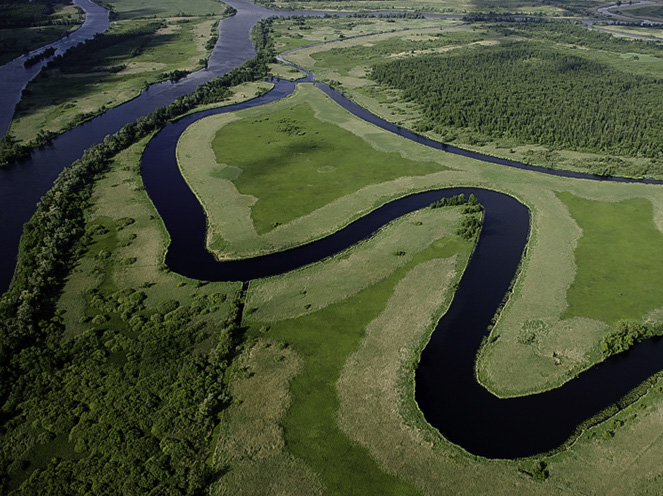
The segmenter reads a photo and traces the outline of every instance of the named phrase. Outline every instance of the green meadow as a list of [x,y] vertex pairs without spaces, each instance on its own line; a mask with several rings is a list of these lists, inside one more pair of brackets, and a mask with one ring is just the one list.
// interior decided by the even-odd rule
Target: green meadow
[[52,13],[44,21],[56,23],[66,20],[67,24],[41,25],[29,27],[12,27],[4,26],[0,31],[0,64],[4,64],[23,54],[56,41],[77,29],[82,23],[84,19],[82,11],[73,5],[58,5]]
[[660,282],[663,278],[663,235],[653,221],[652,203],[642,199],[635,199],[612,203],[590,201],[568,194],[560,194],[560,198],[568,208],[583,232],[575,252],[576,263],[578,267],[577,275],[568,292],[569,309],[564,313],[565,318],[578,316],[591,318],[613,324],[620,320],[642,321],[650,312],[661,307],[663,292]]

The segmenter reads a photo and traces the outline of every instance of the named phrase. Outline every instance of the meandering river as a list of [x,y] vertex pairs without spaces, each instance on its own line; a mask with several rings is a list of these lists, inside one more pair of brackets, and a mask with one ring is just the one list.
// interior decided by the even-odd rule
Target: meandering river
[[[411,211],[424,207],[445,195],[474,193],[486,208],[485,222],[474,254],[463,276],[450,309],[440,322],[422,356],[416,379],[416,398],[427,420],[449,439],[473,453],[494,458],[526,456],[548,450],[564,442],[579,423],[613,403],[645,379],[663,368],[660,358],[663,340],[648,340],[630,351],[596,366],[563,386],[547,393],[507,400],[498,399],[477,383],[474,377],[474,357],[494,313],[507,289],[519,263],[528,236],[529,216],[528,209],[511,197],[493,191],[477,189],[455,189],[428,191],[390,202],[324,239],[284,252],[249,260],[218,262],[204,248],[206,224],[203,209],[179,173],[174,148],[181,132],[193,122],[208,115],[261,105],[292,93],[295,83],[277,82],[274,90],[260,98],[234,106],[209,110],[188,116],[164,128],[149,144],[143,157],[143,175],[146,188],[164,221],[172,240],[166,261],[171,269],[187,276],[207,280],[246,280],[284,272],[334,254],[368,236],[384,224]],[[0,244],[4,261],[0,281],[6,287],[12,272],[20,228],[33,212],[35,203],[63,168],[81,155],[82,150],[135,119],[193,89],[197,84],[239,65],[255,53],[248,36],[251,27],[257,20],[275,13],[240,0],[229,2],[239,13],[221,23],[221,35],[207,71],[199,71],[177,84],[167,83],[152,88],[139,97],[59,137],[51,147],[35,152],[32,158],[19,166],[0,170]],[[532,168],[523,164],[484,156],[431,141],[373,116],[324,85],[318,85],[336,101],[354,114],[383,128],[425,145],[511,167]],[[565,176],[599,179],[592,176],[545,169],[541,172]]]

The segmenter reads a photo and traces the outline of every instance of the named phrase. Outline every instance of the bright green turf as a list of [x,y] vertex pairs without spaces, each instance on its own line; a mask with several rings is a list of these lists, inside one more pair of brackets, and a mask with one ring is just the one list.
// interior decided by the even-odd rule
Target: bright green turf
[[403,158],[399,153],[387,153],[373,149],[362,139],[340,127],[316,119],[310,104],[300,104],[290,109],[274,112],[256,119],[246,119],[226,125],[217,134],[213,142],[217,162],[241,168],[242,172],[234,182],[241,193],[253,195],[259,199],[251,212],[258,233],[266,232],[278,224],[283,224],[315,210],[338,198],[358,190],[362,187],[405,176],[423,175],[446,169],[437,163],[417,162]]
[[567,294],[568,308],[564,317],[585,316],[613,324],[621,319],[642,320],[648,312],[663,306],[663,234],[654,226],[652,204],[644,199],[632,199],[615,203],[601,202],[583,199],[568,193],[558,193],[558,197],[567,205],[572,215],[584,232],[575,251],[577,275]]

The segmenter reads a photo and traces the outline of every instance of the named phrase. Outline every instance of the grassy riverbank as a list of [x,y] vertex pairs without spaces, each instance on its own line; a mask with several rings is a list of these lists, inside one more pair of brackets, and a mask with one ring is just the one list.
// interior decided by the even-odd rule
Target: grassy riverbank
[[189,7],[160,3],[152,5],[147,10],[138,8],[138,4],[121,0],[112,4],[119,20],[112,21],[110,29],[95,40],[75,49],[48,69],[43,70],[28,86],[17,108],[9,132],[26,143],[34,139],[39,130],[60,133],[104,111],[138,96],[149,84],[177,77],[203,67],[217,35],[216,23],[222,16],[225,8],[221,3],[208,0],[191,3]]
[[[84,22],[84,12],[76,6],[56,3],[51,7],[46,4],[34,2],[35,4],[12,5],[8,3],[0,3],[0,16],[4,17],[0,20],[0,65],[4,64],[23,54],[56,41],[77,29]],[[21,7],[27,11],[25,15],[21,15]]]

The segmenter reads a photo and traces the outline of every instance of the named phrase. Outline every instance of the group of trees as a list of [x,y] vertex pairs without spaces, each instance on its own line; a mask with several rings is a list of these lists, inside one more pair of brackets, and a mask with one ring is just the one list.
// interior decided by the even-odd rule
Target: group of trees
[[403,90],[403,98],[419,103],[424,119],[419,131],[433,130],[444,135],[449,128],[465,129],[491,139],[506,138],[525,143],[533,143],[568,149],[653,158],[663,156],[663,87],[660,79],[622,72],[584,57],[580,52],[514,41],[497,46],[453,51],[446,54],[421,56],[380,63],[373,67],[371,77],[380,84]]
[[32,219],[24,226],[16,271],[9,289],[0,300],[0,398],[3,423],[0,453],[0,492],[8,492],[20,485],[25,494],[147,494],[197,494],[215,475],[206,461],[217,416],[226,401],[222,381],[239,339],[243,292],[238,294],[224,323],[207,322],[200,316],[220,309],[222,294],[196,298],[191,305],[171,304],[148,309],[143,293],[133,290],[107,295],[94,290],[86,295],[88,330],[63,344],[64,327],[56,305],[65,276],[81,254],[87,250],[84,210],[88,204],[93,182],[103,172],[114,155],[198,105],[217,102],[230,95],[230,86],[266,77],[274,54],[268,49],[269,23],[256,29],[258,56],[224,76],[207,82],[193,92],[127,126],[85,152],[83,157],[62,172],[51,190],[42,198]]
[[478,235],[482,226],[482,221],[481,214],[483,208],[474,194],[470,194],[469,198],[466,198],[464,194],[460,194],[442,198],[429,206],[433,209],[451,206],[463,206],[461,211],[464,215],[460,227],[456,230],[456,234],[467,241],[475,239]]
[[[197,494],[217,476],[207,459],[213,455],[212,434],[219,421],[218,414],[229,403],[223,379],[242,335],[233,312],[223,321],[206,320],[200,316],[213,313],[226,314],[225,293],[196,296],[191,305],[181,305],[173,299],[152,308],[145,306],[145,294],[133,288],[106,295],[97,289],[86,293],[87,331],[65,341],[50,339],[50,346],[25,348],[15,360],[21,368],[3,405],[3,411],[12,418],[5,423],[0,454],[0,486],[5,494],[22,483],[20,494]],[[240,303],[233,301],[231,307],[237,311]]]
[[601,343],[601,349],[604,355],[608,356],[622,352],[627,350],[634,345],[643,340],[651,337],[663,335],[663,326],[659,325],[646,325],[641,323],[630,321],[620,321],[615,330],[605,336]]

